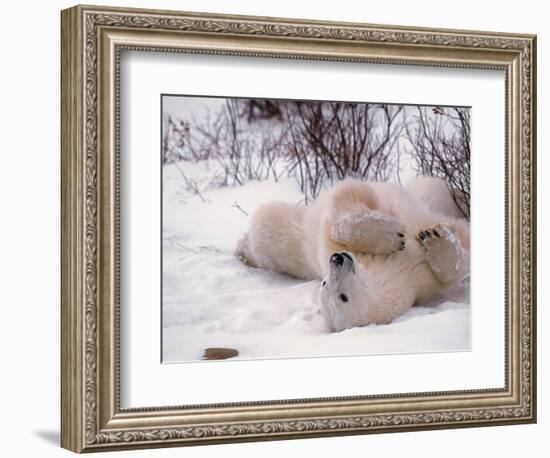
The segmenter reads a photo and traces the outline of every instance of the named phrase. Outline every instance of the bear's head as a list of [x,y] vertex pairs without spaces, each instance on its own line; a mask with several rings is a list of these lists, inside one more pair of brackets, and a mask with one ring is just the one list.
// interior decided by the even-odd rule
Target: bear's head
[[319,306],[326,323],[331,332],[337,332],[357,326],[363,326],[367,324],[368,307],[370,292],[367,276],[362,266],[358,265],[351,253],[347,252],[333,253],[329,261],[329,273],[323,280],[316,294],[316,301]]

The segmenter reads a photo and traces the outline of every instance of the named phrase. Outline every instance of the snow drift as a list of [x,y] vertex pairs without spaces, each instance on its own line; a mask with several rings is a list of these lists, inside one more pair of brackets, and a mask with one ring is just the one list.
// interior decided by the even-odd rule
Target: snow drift
[[469,279],[453,290],[415,307],[389,325],[358,328],[330,334],[317,307],[312,301],[313,292],[319,285],[319,281],[301,281],[284,275],[245,266],[234,255],[235,244],[248,228],[249,216],[261,204],[271,200],[299,203],[303,197],[294,178],[249,182],[241,186],[214,188],[202,182],[214,173],[216,164],[208,161],[163,166],[163,277],[162,334],[163,362],[185,362],[201,360],[206,347],[236,348],[240,354],[234,359],[254,359],[381,354],[393,353],[466,351],[470,349]]

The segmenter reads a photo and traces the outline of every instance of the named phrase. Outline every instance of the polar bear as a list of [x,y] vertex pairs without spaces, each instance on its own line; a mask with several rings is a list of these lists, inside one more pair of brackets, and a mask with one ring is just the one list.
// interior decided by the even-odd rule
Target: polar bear
[[314,297],[331,332],[369,324],[387,324],[405,312],[416,303],[424,300],[452,285],[469,273],[469,252],[470,248],[469,223],[462,218],[444,181],[438,178],[418,177],[405,187],[387,182],[367,182],[348,178],[325,191],[309,206],[297,206],[279,202],[268,203],[258,208],[252,216],[248,231],[238,243],[236,253],[241,260],[250,266],[280,272],[305,280],[318,279],[323,280]]

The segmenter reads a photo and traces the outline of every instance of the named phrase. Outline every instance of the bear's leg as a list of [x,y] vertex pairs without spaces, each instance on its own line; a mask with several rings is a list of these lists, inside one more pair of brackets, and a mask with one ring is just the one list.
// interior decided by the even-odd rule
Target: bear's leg
[[405,230],[399,219],[379,210],[376,196],[367,184],[358,182],[344,183],[345,184],[336,189],[329,203],[330,235],[332,240],[354,251],[375,254],[387,254],[405,249]]
[[452,218],[464,218],[465,213],[461,210],[456,202],[450,189],[443,179],[435,177],[417,177],[406,185],[406,189],[414,196],[425,204],[431,212],[437,214]]
[[462,239],[464,235],[451,223],[442,223],[422,231],[417,234],[416,238],[424,250],[426,259],[431,269],[438,280],[444,283],[456,281],[468,273],[469,267],[469,246],[465,246]]
[[254,259],[253,255],[249,246],[248,233],[244,233],[246,234],[238,241],[237,246],[235,251],[235,255],[245,264],[251,267],[257,268],[258,265]]
[[280,202],[271,202],[258,208],[252,216],[248,232],[237,244],[236,255],[245,263],[253,267],[261,268],[283,273],[302,279],[309,279],[316,278],[308,264],[308,260],[303,252],[302,243],[304,238],[302,224],[304,209]]

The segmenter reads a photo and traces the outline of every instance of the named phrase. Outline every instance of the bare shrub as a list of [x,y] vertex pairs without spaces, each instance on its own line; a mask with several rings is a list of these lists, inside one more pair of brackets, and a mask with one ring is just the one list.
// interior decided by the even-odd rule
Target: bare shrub
[[306,202],[316,197],[327,181],[331,183],[349,176],[377,180],[386,180],[396,173],[397,157],[395,153],[403,126],[400,122],[402,107],[390,105],[334,102],[288,102],[285,111],[288,133],[286,137],[286,147],[289,157],[288,171],[296,175]]
[[254,99],[226,99],[220,108],[197,121],[193,119],[182,121],[167,114],[163,134],[163,164],[184,161],[208,161],[209,167],[214,164],[212,176],[198,188],[191,179],[184,177],[186,189],[199,196],[209,186],[223,187],[244,184],[249,181],[270,179],[277,181],[284,175],[296,178],[306,203],[315,198],[323,188],[348,176],[376,181],[399,180],[402,140],[408,140],[413,169],[417,174],[442,177],[448,182],[457,204],[465,216],[469,218],[470,186],[470,110],[463,108],[422,107],[405,107],[396,105],[340,102],[313,102]]
[[281,121],[282,117],[282,114],[280,106],[280,101],[267,99],[237,99],[234,101],[242,106],[242,112],[246,117],[249,123],[259,119],[271,119],[275,118]]
[[162,147],[162,163],[163,165],[177,162],[186,159],[185,151],[189,141],[189,133],[190,127],[188,123],[170,114],[163,114]]
[[416,107],[416,109],[407,121],[406,126],[406,134],[411,146],[411,153],[417,173],[426,176],[433,176],[443,178],[450,188],[456,204],[466,218],[470,219],[470,109],[461,107]]
[[248,127],[243,129],[242,122],[243,118],[250,119],[243,109],[243,102],[238,99],[227,99],[220,116],[216,158],[221,167],[221,171],[216,176],[216,186],[241,185],[250,180],[264,180],[270,177],[278,181],[280,174],[277,163],[282,156],[281,149],[282,138],[281,129],[275,129],[271,124],[261,129],[255,129],[253,135]]

